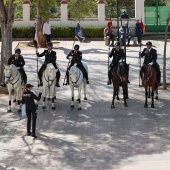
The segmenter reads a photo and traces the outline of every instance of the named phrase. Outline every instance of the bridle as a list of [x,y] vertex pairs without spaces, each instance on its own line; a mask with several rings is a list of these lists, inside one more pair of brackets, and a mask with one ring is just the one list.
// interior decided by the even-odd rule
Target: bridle
[[[149,80],[152,76],[154,74],[152,73],[152,67],[149,64],[148,67],[150,69],[150,75],[148,75],[148,77],[146,77],[146,80],[144,79],[144,76],[143,76],[143,80],[144,82],[148,82]],[[147,70],[146,71],[147,71]],[[144,80],[145,80],[145,81]],[[146,84],[146,83],[145,84]]]

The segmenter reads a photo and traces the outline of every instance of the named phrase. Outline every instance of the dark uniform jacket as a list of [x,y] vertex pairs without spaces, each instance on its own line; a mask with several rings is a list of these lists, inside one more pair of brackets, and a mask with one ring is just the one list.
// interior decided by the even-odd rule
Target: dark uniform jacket
[[75,52],[73,49],[68,55],[67,58],[68,60],[69,56],[73,56],[72,60],[71,61],[71,66],[75,64],[75,63],[80,64],[81,64],[82,56],[82,52],[80,51]]
[[56,52],[52,50],[51,50],[50,54],[48,50],[44,50],[44,52],[40,54],[38,52],[37,55],[39,57],[45,56],[45,60],[44,64],[46,64],[46,65],[50,63],[53,63],[53,65],[56,61],[57,56],[56,58]]
[[113,48],[109,56],[110,58],[113,57],[111,65],[113,67],[117,66],[120,60],[122,59],[123,61],[124,57],[124,54],[123,49],[118,49],[118,50],[115,48]]
[[22,98],[22,104],[26,104],[26,110],[36,111],[36,106],[34,100],[38,100],[38,102],[41,98],[42,92],[41,94],[40,92],[38,97],[32,92],[28,90],[27,91],[23,93]]
[[8,63],[8,65],[14,64],[17,68],[18,67],[22,68],[25,64],[25,63],[24,59],[22,55],[18,56],[16,60],[15,57],[15,55],[13,55],[9,58]]
[[157,58],[157,51],[155,49],[151,48],[149,53],[148,49],[147,51],[147,48],[144,48],[143,52],[141,53],[141,57],[145,56],[144,60],[144,64],[149,64],[147,63],[153,62],[155,65]]

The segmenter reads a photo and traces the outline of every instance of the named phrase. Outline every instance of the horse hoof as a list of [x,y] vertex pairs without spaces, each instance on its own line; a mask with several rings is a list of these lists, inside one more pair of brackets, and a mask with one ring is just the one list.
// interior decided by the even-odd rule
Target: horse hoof
[[48,102],[50,99],[51,98],[47,98]]
[[154,98],[156,99],[157,100],[158,100],[158,96]]
[[119,96],[118,98],[117,96],[117,100],[120,100]]
[[80,108],[82,107],[78,108],[78,110],[83,110]]
[[10,113],[11,111],[12,110],[7,110],[7,113]]
[[87,97],[84,97],[84,100],[87,100]]
[[114,109],[116,107],[113,105],[111,105],[111,109]]
[[145,108],[149,106],[147,105],[146,103],[144,106]]
[[123,105],[126,107],[128,107],[127,103]]
[[74,105],[69,106],[72,108],[74,108]]
[[55,107],[52,107],[52,110],[55,110]]
[[46,107],[44,106],[42,106],[42,109],[46,109]]
[[19,115],[21,113],[21,109],[19,109],[18,112]]
[[154,108],[154,104],[151,104],[151,108]]
[[14,99],[13,102],[16,102],[16,99]]

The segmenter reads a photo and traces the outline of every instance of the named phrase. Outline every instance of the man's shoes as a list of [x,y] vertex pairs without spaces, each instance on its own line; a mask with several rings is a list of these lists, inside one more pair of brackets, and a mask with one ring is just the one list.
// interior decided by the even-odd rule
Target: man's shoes
[[6,87],[6,84],[4,82],[0,84],[1,87]]
[[130,83],[129,79],[128,81],[127,79],[127,83]]
[[55,87],[56,85],[56,87],[60,87],[59,83],[56,83]]
[[128,46],[130,46],[129,42],[127,45]]
[[35,138],[36,138],[38,137],[34,134],[30,135]]
[[44,83],[40,82],[39,86],[43,86],[43,84]]
[[90,84],[88,79],[87,81],[86,79],[86,84]]
[[27,136],[31,136],[33,134],[31,132],[27,132]]
[[162,83],[159,83],[158,86],[162,86]]

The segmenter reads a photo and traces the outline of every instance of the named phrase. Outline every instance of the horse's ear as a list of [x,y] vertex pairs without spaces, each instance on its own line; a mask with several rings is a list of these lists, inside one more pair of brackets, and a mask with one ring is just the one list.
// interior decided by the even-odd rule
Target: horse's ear
[[3,63],[4,67],[6,67],[5,63],[4,65]]

